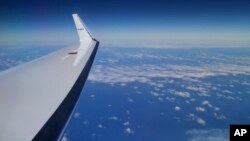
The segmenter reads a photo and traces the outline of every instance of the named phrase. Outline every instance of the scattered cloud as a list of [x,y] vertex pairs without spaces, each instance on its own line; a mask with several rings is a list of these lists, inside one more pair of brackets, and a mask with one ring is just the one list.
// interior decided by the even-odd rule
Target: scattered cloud
[[214,108],[215,111],[219,111],[221,109],[218,107],[214,107]]
[[152,96],[153,95],[155,97],[164,96],[164,94],[157,93],[157,92],[152,91],[150,92]]
[[182,109],[178,106],[175,106],[175,111],[180,111]]
[[128,98],[128,102],[134,103],[133,102],[135,101],[131,98]]
[[165,99],[170,102],[174,102],[175,100],[175,98],[171,97],[166,97]]
[[128,134],[133,134],[134,132],[131,128],[127,127],[129,128],[126,128],[124,132]]
[[211,105],[209,101],[205,100],[206,101],[202,101],[202,105],[208,106],[208,107],[212,108],[213,107],[212,103]]
[[[211,98],[215,96],[221,98],[228,100],[241,100],[243,99],[233,94],[241,94],[245,92],[234,92],[236,84],[248,86],[250,83],[247,79],[243,80],[233,79],[228,84],[224,84],[220,80],[213,83],[206,80],[210,79],[217,80],[218,77],[222,77],[242,75],[250,75],[250,57],[243,57],[220,54],[219,53],[211,55],[208,53],[198,53],[193,56],[186,56],[182,57],[174,54],[164,54],[144,51],[128,52],[125,51],[122,53],[115,50],[109,49],[113,58],[108,57],[105,59],[100,59],[101,63],[94,65],[90,74],[89,77],[90,82],[97,83],[103,83],[111,85],[124,86],[129,86],[129,82],[137,85],[132,87],[135,93],[140,92],[140,94],[149,94],[157,99],[149,100],[150,105],[159,102],[170,102],[179,105],[181,101],[183,104],[192,106],[191,109],[195,109],[196,112],[209,112],[213,110],[210,114],[216,119],[222,119],[226,118],[222,112],[221,107],[217,107],[217,101],[213,101]],[[202,126],[207,124],[203,117],[196,116],[192,119]],[[152,89],[147,92],[142,92],[141,84]],[[128,102],[135,102],[131,94],[127,99]],[[173,110],[185,112],[180,108],[182,107],[177,106]],[[151,60],[148,62],[140,62],[141,59]],[[132,64],[126,62],[128,59]],[[217,116],[212,114],[216,112]],[[122,60],[126,60],[123,64]],[[163,62],[169,62],[167,63],[161,63]],[[227,89],[224,87],[230,87]]]
[[167,90],[172,94],[174,94],[174,95],[186,98],[189,98],[191,96],[189,92],[185,92],[179,91],[172,89]]
[[98,124],[97,127],[99,128],[103,128],[103,125],[102,124]]
[[161,102],[163,102],[165,100],[161,97],[160,97],[157,99]]
[[80,113],[78,112],[77,112],[74,114],[74,118],[76,118],[80,117]]
[[205,112],[206,110],[206,109],[201,107],[197,107],[195,108],[197,112]]
[[206,121],[200,117],[199,117],[192,113],[190,113],[186,116],[190,119],[189,120],[195,121],[199,124],[204,126],[205,124],[206,126]]
[[[118,83],[123,85],[126,83],[134,82],[147,83],[153,82],[152,78],[171,78],[191,80],[198,81],[195,79],[218,76],[219,75],[223,76],[231,74],[246,74],[246,75],[250,73],[250,66],[237,65],[233,64],[208,64],[199,66],[183,65],[170,65],[172,64],[164,65],[142,64],[144,65],[135,66],[119,65],[106,67],[102,65],[95,65],[89,76],[89,80],[91,81],[105,83]],[[188,89],[195,91],[200,91],[204,94],[206,94],[206,90],[200,87],[189,86]]]
[[219,98],[220,97],[230,100],[236,100],[236,98],[232,96],[225,95],[223,94],[218,93],[216,94]]
[[201,118],[198,117],[196,120],[198,124],[205,125],[206,123],[206,121]]
[[187,86],[186,89],[191,90],[195,92],[197,92],[198,95],[203,96],[209,96],[208,91],[207,92],[206,88],[199,86],[198,87],[194,86]]
[[224,129],[209,129],[205,130],[197,129],[194,129],[186,131],[187,139],[190,141],[227,141],[229,140],[228,135],[229,137],[228,133],[228,130]]
[[119,119],[117,118],[119,117],[113,116],[108,118],[111,120],[115,120],[115,121]]
[[221,114],[215,113],[212,114],[217,118],[215,119],[222,120],[227,119],[227,117]]
[[125,126],[129,126],[130,122],[129,124],[129,121],[127,121],[122,124]]

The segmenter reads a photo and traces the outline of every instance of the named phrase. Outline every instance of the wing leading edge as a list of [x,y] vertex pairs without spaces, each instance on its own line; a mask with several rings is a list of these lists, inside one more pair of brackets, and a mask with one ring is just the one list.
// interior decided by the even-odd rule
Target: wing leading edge
[[73,110],[78,100],[91,67],[98,48],[99,42],[93,38],[82,21],[77,14],[73,14],[73,16],[80,40],[80,45],[77,47],[73,47],[65,48],[38,59],[10,69],[0,73],[0,122],[0,140],[16,141],[39,140],[58,140],[62,138],[66,126],[71,116]]

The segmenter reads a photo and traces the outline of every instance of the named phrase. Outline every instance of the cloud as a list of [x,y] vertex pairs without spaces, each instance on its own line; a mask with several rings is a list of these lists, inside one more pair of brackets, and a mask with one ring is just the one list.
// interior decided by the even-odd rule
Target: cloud
[[201,118],[198,117],[196,120],[198,124],[205,125],[206,123],[206,121]]
[[186,89],[191,90],[195,92],[197,92],[198,95],[203,96],[209,96],[208,91],[203,87],[197,86],[199,87],[191,86],[187,86]]
[[93,94],[89,96],[92,98],[95,98],[95,95]]
[[126,128],[124,132],[128,134],[133,134],[134,132],[131,128],[127,127],[129,128]]
[[[91,81],[105,83],[119,83],[123,84],[132,82],[149,83],[155,82],[151,80],[154,78],[172,78],[188,80],[193,80],[201,78],[211,77],[219,75],[240,74],[244,74],[246,75],[250,73],[250,66],[237,65],[233,64],[212,64],[199,66],[183,65],[160,65],[146,64],[136,66],[116,65],[111,67],[111,66],[106,67],[101,65],[95,65],[89,76],[89,80]],[[206,94],[206,90],[200,87],[195,87],[189,86],[188,89],[195,91],[199,91]]]
[[103,125],[102,124],[98,124],[97,127],[99,128],[103,128]]
[[229,140],[228,135],[229,137],[228,133],[228,130],[224,129],[213,129],[201,130],[197,129],[194,129],[186,131],[186,134],[189,141],[227,141]]
[[114,116],[108,118],[111,120],[118,120],[118,117]]
[[74,114],[74,118],[76,118],[80,117],[80,113],[78,112],[77,112]]
[[231,100],[235,100],[237,99],[231,96],[229,96],[222,94],[218,93],[216,94],[219,98],[220,97]]
[[172,94],[174,94],[174,95],[186,98],[189,98],[191,96],[189,92],[185,92],[179,91],[172,89],[167,90]]
[[219,120],[227,119],[227,117],[221,114],[222,115],[216,114],[218,113],[213,113],[214,116]]
[[180,111],[182,109],[178,106],[175,106],[175,111]]
[[130,122],[129,124],[129,121],[125,122],[122,124],[125,126],[129,126]]
[[205,105],[211,108],[213,107],[212,103],[211,105],[209,101],[205,100],[206,101],[202,101],[202,105]]
[[163,102],[165,100],[161,97],[160,97],[157,99],[161,102]]
[[201,107],[197,107],[195,108],[197,112],[205,112],[206,110],[206,109]]
[[156,97],[163,96],[165,95],[163,94],[162,94],[155,92],[150,92],[151,94],[152,95]]
[[170,102],[174,102],[175,100],[175,98],[170,97],[166,97],[165,99]]
[[[155,97],[147,102],[151,104],[161,102],[170,102],[174,105],[179,105],[175,107],[171,107],[175,110],[185,114],[191,112],[197,114],[190,118],[195,124],[204,125],[208,125],[206,115],[210,114],[215,120],[220,119],[224,119],[222,107],[217,107],[219,102],[212,99],[216,98],[226,100],[237,100],[237,97],[232,94],[234,93],[238,93],[234,87],[245,84],[246,86],[249,84],[247,80],[242,80],[237,75],[250,75],[250,57],[240,57],[222,53],[211,54],[206,52],[191,52],[192,54],[188,55],[160,52],[156,52],[149,50],[124,50],[124,52],[117,51],[116,49],[108,48],[109,55],[104,56],[104,59],[97,59],[97,63],[93,67],[89,76],[89,81],[93,83],[103,83],[109,85],[121,87],[130,89],[132,94],[139,92],[144,95],[148,94],[151,98]],[[132,95],[130,95],[126,100],[129,102],[137,102]],[[224,79],[231,79],[228,83],[224,84]],[[182,108],[188,105],[188,106],[192,107],[184,110]],[[145,87],[150,89],[148,91],[143,91]],[[217,113],[216,116],[212,113]],[[134,86],[130,87],[132,83]],[[227,89],[224,87],[230,87]],[[206,112],[205,114],[200,112]],[[142,59],[147,61],[142,61]]]
[[203,119],[199,117],[192,113],[190,113],[186,116],[190,119],[189,120],[195,121],[199,124],[204,126],[205,124],[206,126],[206,121]]
[[135,101],[133,99],[128,97],[128,102],[133,103]]
[[149,48],[182,48],[180,49],[187,48],[219,48],[217,47],[224,48],[233,48],[237,47],[240,48],[249,47],[250,43],[248,40],[233,41],[229,42],[227,41],[209,40],[211,41],[203,40],[197,41],[190,39],[188,41],[186,40],[173,40],[171,36],[171,39],[167,39],[167,41],[166,43],[166,39],[162,40],[153,40],[150,38],[149,40],[145,41],[146,40],[140,41],[142,40],[138,41],[131,40],[121,41],[122,40],[117,41],[105,40],[101,43],[105,46],[112,47],[117,47],[117,46],[126,48],[124,47]]

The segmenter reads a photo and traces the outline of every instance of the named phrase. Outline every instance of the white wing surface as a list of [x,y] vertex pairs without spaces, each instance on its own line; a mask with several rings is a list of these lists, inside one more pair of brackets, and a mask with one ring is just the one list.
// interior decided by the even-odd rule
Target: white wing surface
[[73,18],[75,22],[80,40],[80,45],[77,47],[73,47],[65,48],[38,59],[2,72],[0,72],[0,141],[18,141],[41,140],[56,140],[60,139],[67,123],[77,102],[84,84],[86,80],[93,61],[99,44],[99,42],[91,37],[87,29],[77,14],[73,14]]

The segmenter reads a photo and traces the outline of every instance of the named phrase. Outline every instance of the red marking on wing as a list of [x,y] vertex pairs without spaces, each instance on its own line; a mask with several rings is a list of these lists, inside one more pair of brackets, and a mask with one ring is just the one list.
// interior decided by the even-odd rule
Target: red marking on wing
[[70,52],[67,54],[77,54],[77,52]]

